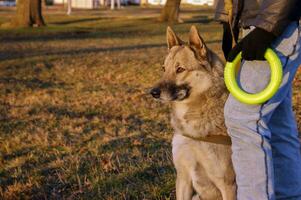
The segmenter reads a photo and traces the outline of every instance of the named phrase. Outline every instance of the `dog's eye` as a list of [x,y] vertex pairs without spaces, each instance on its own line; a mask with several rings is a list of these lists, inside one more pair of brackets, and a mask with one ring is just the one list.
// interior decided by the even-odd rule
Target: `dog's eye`
[[181,73],[185,71],[185,69],[181,67],[178,67],[176,71],[176,73]]
[[165,67],[163,65],[162,68],[163,72],[165,72]]

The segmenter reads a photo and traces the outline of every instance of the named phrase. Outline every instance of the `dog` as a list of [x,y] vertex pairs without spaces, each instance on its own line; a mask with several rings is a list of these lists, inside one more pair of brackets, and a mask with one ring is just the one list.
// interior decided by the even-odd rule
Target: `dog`
[[153,97],[162,101],[171,103],[171,123],[174,130],[174,134],[172,142],[172,147],[173,161],[177,172],[176,187],[176,194],[177,200],[236,200],[236,190],[235,175],[231,159],[231,153],[230,139],[225,128],[223,111],[225,102],[228,96],[227,90],[224,84],[223,75],[224,62],[206,46],[196,27],[192,25],[189,35],[189,43],[185,44],[174,32],[169,26],[166,30],[168,50],[168,54],[164,62],[163,69],[164,73],[160,81],[152,88],[150,92]]

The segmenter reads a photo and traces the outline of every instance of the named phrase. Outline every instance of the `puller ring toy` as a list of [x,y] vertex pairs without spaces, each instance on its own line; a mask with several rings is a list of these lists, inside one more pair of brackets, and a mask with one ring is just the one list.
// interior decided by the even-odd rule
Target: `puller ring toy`
[[270,66],[271,72],[271,76],[270,81],[268,85],[265,89],[260,92],[255,94],[251,94],[244,91],[239,87],[236,81],[236,77],[237,67],[239,67],[242,56],[242,52],[240,52],[232,62],[227,62],[225,67],[224,74],[224,78],[226,86],[232,95],[238,100],[243,103],[250,104],[261,104],[265,102],[271,98],[275,94],[279,88],[282,80],[282,74],[283,74],[281,61],[277,55],[272,49],[268,48],[265,53],[264,57],[268,62]]

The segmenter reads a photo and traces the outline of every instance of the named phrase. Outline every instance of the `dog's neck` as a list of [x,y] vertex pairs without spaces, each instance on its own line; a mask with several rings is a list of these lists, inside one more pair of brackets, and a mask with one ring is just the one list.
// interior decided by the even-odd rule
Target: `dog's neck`
[[204,137],[210,135],[228,135],[225,131],[224,120],[224,105],[227,98],[228,94],[222,79],[218,76],[215,81],[213,79],[214,85],[201,95],[194,98],[188,101],[178,102],[173,103],[172,124],[176,131],[180,133],[184,133],[193,137]]

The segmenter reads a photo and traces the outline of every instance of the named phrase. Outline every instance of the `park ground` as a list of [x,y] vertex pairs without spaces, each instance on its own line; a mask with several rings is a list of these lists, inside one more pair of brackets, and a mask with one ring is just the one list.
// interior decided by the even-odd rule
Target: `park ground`
[[[153,100],[146,92],[160,76],[162,63],[167,51],[165,41],[165,31],[167,24],[156,22],[161,8],[150,8],[128,7],[118,11],[96,10],[77,10],[70,16],[66,16],[63,7],[44,9],[44,15],[48,26],[44,28],[22,29],[0,29],[0,199],[130,199],[148,200],[157,199],[175,199],[175,171],[172,165],[171,144],[172,129],[169,124],[168,106]],[[213,10],[205,7],[183,7],[181,17],[185,23],[173,25],[176,32],[186,41],[190,25],[197,25],[202,36],[210,47],[221,56],[220,44],[221,28],[219,24],[213,21]],[[294,86],[294,108],[300,126],[301,122],[301,74],[299,70]],[[14,10],[0,8],[0,24],[8,21],[14,14]]]

